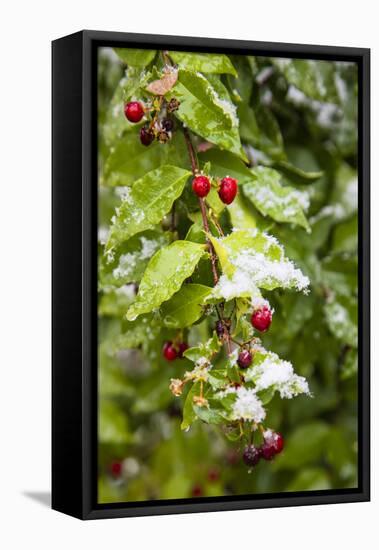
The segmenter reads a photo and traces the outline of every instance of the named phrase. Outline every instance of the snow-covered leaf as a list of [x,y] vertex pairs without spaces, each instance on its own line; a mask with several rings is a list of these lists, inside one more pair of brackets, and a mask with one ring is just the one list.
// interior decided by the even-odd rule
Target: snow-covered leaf
[[309,224],[304,214],[304,210],[307,210],[309,206],[309,198],[307,193],[299,191],[289,186],[282,186],[280,181],[281,179],[280,173],[273,169],[261,166],[252,170],[255,176],[253,180],[243,186],[243,190],[244,194],[264,216],[268,215],[278,222],[294,223],[303,227],[309,231]]
[[162,219],[170,210],[174,201],[181,195],[185,184],[191,172],[167,164],[148,173],[140,179],[135,182],[129,193],[126,194],[112,221],[109,238],[105,249],[109,251],[114,247],[122,243],[137,233],[150,229]]
[[334,334],[337,339],[348,345],[356,348],[358,344],[358,329],[357,325],[358,319],[358,309],[356,301],[349,297],[342,296],[332,298],[325,304],[324,309],[327,323],[332,334]]
[[102,261],[99,267],[99,278],[100,286],[106,288],[112,286],[119,287],[132,282],[139,283],[148,262],[155,252],[169,243],[169,233],[164,233],[152,230],[147,230],[132,237],[120,245],[111,257],[109,262],[103,255]]
[[309,279],[285,256],[283,248],[274,237],[253,228],[253,230],[238,230],[223,238],[211,238],[223,270],[223,274],[214,290],[214,297],[223,297],[227,300],[239,296],[259,297],[258,288],[269,290],[276,288],[293,288],[299,290],[306,290],[309,284]]

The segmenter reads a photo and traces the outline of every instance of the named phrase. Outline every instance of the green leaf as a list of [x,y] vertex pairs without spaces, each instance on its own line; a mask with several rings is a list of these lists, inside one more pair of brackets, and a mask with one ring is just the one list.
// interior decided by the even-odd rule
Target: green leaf
[[98,311],[99,316],[110,316],[122,318],[133,300],[133,291],[128,285],[120,288],[110,289],[111,287],[107,288],[105,293],[101,295],[99,300]]
[[130,440],[130,436],[127,425],[127,417],[115,402],[108,399],[102,399],[100,403],[99,414],[99,439],[101,443],[122,444],[127,442]]
[[240,229],[250,229],[256,227],[257,223],[255,218],[246,200],[241,193],[238,193],[234,200],[227,208],[232,222],[233,228]]
[[99,129],[100,137],[104,138],[105,143],[109,146],[113,145],[114,143],[118,144],[124,132],[131,128],[131,126],[128,122],[124,114],[124,90],[127,80],[124,76],[121,80],[115,91],[106,111],[104,123]]
[[155,340],[158,336],[161,330],[158,320],[151,314],[142,315],[137,319],[133,321],[123,321],[123,332],[110,342],[109,350],[114,353],[121,350],[138,348],[141,346],[146,349],[150,342]]
[[207,297],[211,294],[212,289],[206,286],[199,284],[186,284],[168,301],[163,304],[160,311],[164,324],[171,328],[183,328],[193,325],[203,314],[204,310],[203,306]]
[[200,394],[200,382],[195,382],[192,386],[187,394],[184,404],[183,411],[183,419],[181,425],[181,430],[188,430],[193,423],[196,419],[196,413],[194,409],[193,398]]
[[245,160],[246,158],[241,146],[238,128],[238,120],[235,107],[222,84],[220,82],[219,89],[222,85],[223,97],[215,89],[205,77],[199,73],[181,70],[176,85],[165,97],[169,100],[174,97],[181,102],[176,115],[183,123],[200,136],[217,145],[222,149],[228,150]]
[[192,71],[198,71],[206,73],[224,74],[225,73],[231,74],[237,77],[237,73],[231,61],[226,55],[220,54],[214,54],[179,52],[174,52],[170,51],[169,55],[179,67],[179,69],[186,69]]
[[280,182],[281,178],[277,171],[270,168],[260,166],[252,170],[256,178],[243,186],[243,190],[244,194],[264,216],[268,215],[277,222],[294,223],[310,231],[310,227],[306,218],[303,210],[307,208],[309,204],[308,196],[305,192],[301,192],[289,186],[283,187]]
[[211,168],[212,176],[223,178],[227,175],[236,179],[239,185],[243,185],[255,179],[255,175],[249,170],[243,162],[230,152],[225,151],[221,151],[217,149],[210,149],[208,152],[199,154],[199,159],[201,163],[211,162]]
[[300,185],[313,183],[324,175],[322,171],[306,171],[294,165],[287,161],[281,160],[273,163],[273,167],[286,176],[291,183],[300,184]]
[[194,362],[204,357],[209,360],[213,357],[212,356],[218,352],[221,346],[221,343],[215,332],[212,337],[204,344],[200,344],[199,346],[195,346],[188,349],[184,352],[184,356],[190,360]]
[[220,424],[225,422],[225,418],[220,412],[220,411],[206,406],[202,407],[195,405],[194,404],[193,408],[196,415],[199,419],[206,423],[211,424]]
[[332,488],[328,473],[324,469],[320,468],[308,468],[299,472],[293,480],[289,483],[285,489],[285,491],[293,492],[296,491],[307,491],[326,490]]
[[283,73],[287,81],[301,91],[308,97],[319,101],[338,102],[339,98],[335,82],[335,71],[334,64],[329,61],[294,59],[271,58],[272,63],[276,66],[279,71]]
[[127,315],[127,320],[133,320],[140,314],[149,312],[157,308],[164,302],[170,299],[180,288],[184,280],[191,275],[204,252],[204,245],[199,244],[188,241],[182,241],[178,240],[173,242],[172,244],[158,251],[151,259],[146,269],[140,284],[136,300],[128,310]]
[[110,234],[106,248],[107,251],[120,244],[132,236],[145,230],[150,229],[162,219],[170,210],[174,201],[181,195],[186,181],[190,175],[190,172],[174,166],[169,165],[165,165],[148,173],[140,179],[136,181],[132,188],[117,210],[110,230]]
[[219,216],[221,212],[225,209],[225,204],[221,201],[217,192],[215,188],[212,187],[209,193],[206,198],[206,201],[209,206],[216,215],[217,216]]
[[241,139],[247,142],[259,151],[259,161],[263,159],[267,161],[271,159],[280,160],[287,158],[283,148],[283,140],[279,125],[273,113],[267,108],[258,103],[254,108],[242,103],[238,110],[238,114],[240,121],[240,131]]
[[169,234],[150,230],[138,234],[132,237],[118,247],[115,253],[111,257],[109,262],[107,256],[103,256],[99,268],[99,274],[100,286],[106,288],[111,286],[120,287],[131,282],[139,283],[148,262],[155,252],[169,243]]
[[321,456],[323,456],[328,440],[329,428],[327,424],[321,421],[315,421],[307,424],[303,424],[290,435],[284,451],[282,455],[277,457],[275,465],[275,469],[279,470],[283,469],[294,470],[298,470],[307,464],[317,463]]
[[352,348],[347,351],[344,362],[342,366],[341,375],[341,379],[344,380],[351,378],[357,374],[358,370],[358,354],[356,349]]
[[148,147],[141,144],[138,133],[130,132],[122,137],[111,151],[106,160],[103,174],[101,180],[101,184],[105,186],[123,186],[130,185],[150,171],[159,168],[166,163],[184,168],[188,166],[184,140],[181,132],[177,132],[168,144],[162,145],[156,140]]
[[339,340],[352,347],[356,348],[358,344],[358,330],[357,326],[358,320],[358,308],[356,299],[348,297],[341,296],[333,298],[325,304],[324,309],[327,323],[332,334]]
[[145,67],[152,62],[156,54],[156,50],[143,49],[127,48],[114,48],[115,52],[122,62],[129,66],[138,67]]

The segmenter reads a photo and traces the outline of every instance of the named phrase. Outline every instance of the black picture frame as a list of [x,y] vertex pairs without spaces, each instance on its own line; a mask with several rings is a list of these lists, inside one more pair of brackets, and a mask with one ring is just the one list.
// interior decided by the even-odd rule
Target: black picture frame
[[[52,204],[53,222],[52,277],[53,281],[52,300],[52,508],[82,519],[88,519],[165,514],[368,501],[370,497],[370,172],[370,49],[357,48],[150,35],[85,30],[52,42],[52,131],[53,185]],[[130,503],[98,504],[96,496],[97,452],[97,211],[97,64],[96,51],[99,46],[110,46],[163,49],[173,47],[177,50],[217,52],[357,62],[359,74],[359,338],[358,420],[359,428],[358,488],[230,497],[216,497]]]

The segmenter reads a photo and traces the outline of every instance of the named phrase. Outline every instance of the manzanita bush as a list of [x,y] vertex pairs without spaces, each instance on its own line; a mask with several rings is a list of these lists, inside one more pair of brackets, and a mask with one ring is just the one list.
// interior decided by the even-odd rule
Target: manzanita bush
[[[238,455],[246,474],[253,471],[260,461],[270,461],[289,444],[289,457],[297,427],[290,431],[283,415],[276,414],[278,403],[302,395],[303,406],[314,411],[328,392],[327,380],[308,384],[306,374],[313,375],[319,362],[341,379],[354,379],[356,368],[357,329],[356,324],[356,68],[353,64],[168,51],[116,49],[111,55],[106,49],[99,67],[99,158],[100,182],[99,207],[100,463],[107,477],[126,481],[144,467],[142,458],[125,458],[130,448],[151,456],[168,436],[152,437],[149,422],[157,413],[172,416],[183,432],[174,439],[184,450],[188,430],[213,430],[209,440],[222,434],[232,456]],[[193,480],[192,490],[174,476],[161,492],[153,475],[146,487],[119,498],[202,496],[204,489]],[[313,423],[320,450],[331,435],[326,422]],[[353,434],[347,463],[352,465],[345,482],[354,478]],[[220,474],[210,468],[207,479],[219,482]],[[247,492],[240,488],[224,488],[217,492]],[[102,486],[102,499],[116,499]],[[305,455],[309,447],[306,430],[303,443]],[[320,484],[319,470],[312,473]],[[344,485],[338,474],[336,484]]]

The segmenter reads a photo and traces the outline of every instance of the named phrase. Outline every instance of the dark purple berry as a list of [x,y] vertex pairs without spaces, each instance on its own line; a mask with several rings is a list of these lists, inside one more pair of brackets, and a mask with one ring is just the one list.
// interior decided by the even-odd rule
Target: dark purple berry
[[216,323],[215,328],[217,336],[221,339],[223,337],[224,331],[224,326],[222,321],[220,320],[219,319]]
[[183,358],[184,357],[183,355],[185,351],[189,348],[189,346],[187,342],[181,342],[178,347],[178,356],[179,358]]
[[152,130],[147,127],[142,127],[140,131],[140,140],[143,145],[148,146],[153,142],[154,138],[154,134]]
[[247,350],[243,350],[239,353],[238,357],[237,362],[240,368],[247,368],[251,365],[252,361],[252,354]]
[[161,124],[162,128],[168,132],[172,131],[174,128],[174,124],[173,120],[169,118],[166,118],[162,120]]
[[248,445],[245,449],[243,453],[243,459],[244,463],[248,466],[256,466],[258,463],[261,457],[261,450],[253,445]]

